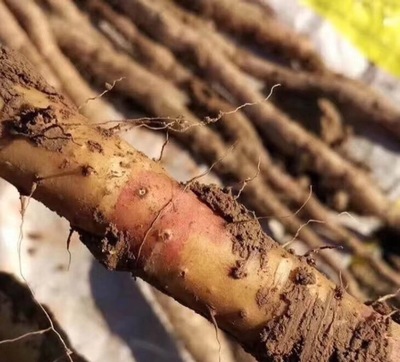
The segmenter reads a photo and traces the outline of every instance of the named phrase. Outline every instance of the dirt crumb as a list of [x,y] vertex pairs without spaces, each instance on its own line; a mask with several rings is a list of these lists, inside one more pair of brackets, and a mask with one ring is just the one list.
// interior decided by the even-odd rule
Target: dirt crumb
[[132,271],[137,268],[135,254],[130,249],[130,243],[131,237],[125,232],[118,231],[116,227],[111,224],[106,229],[104,235],[96,235],[87,232],[81,229],[76,229],[80,236],[81,241],[84,243],[93,254],[106,268],[111,270]]
[[[99,133],[105,138],[109,138],[113,136],[116,132],[116,128],[106,128],[99,126],[95,128],[99,131]],[[118,128],[119,130],[119,127]]]
[[27,104],[21,105],[19,115],[9,121],[5,122],[6,126],[6,130],[12,137],[22,137],[27,138],[38,146],[43,147],[51,151],[56,151],[60,152],[65,145],[72,139],[72,135],[65,130],[63,126],[59,124],[54,108],[51,105],[45,108],[33,107]]
[[99,153],[104,154],[104,152],[103,148],[101,144],[97,142],[92,140],[88,140],[87,143],[88,148],[91,152],[95,152]]
[[[58,94],[53,87],[49,86],[45,79],[38,74],[21,54],[4,46],[0,46],[0,62],[2,65],[0,72],[2,80],[6,79],[13,82],[15,84],[20,84],[27,87],[31,87],[36,89],[51,96],[63,99],[63,97]],[[8,90],[1,90],[1,96],[3,92]]]
[[[256,356],[258,360],[267,361],[297,361],[318,362],[322,361],[337,362],[353,361],[368,362],[387,361],[389,352],[387,339],[383,337],[389,331],[389,319],[375,313],[365,317],[351,311],[347,311],[340,307],[341,302],[334,297],[334,292],[323,301],[316,296],[310,293],[308,289],[299,284],[295,285],[290,281],[288,281],[281,296],[280,301],[285,307],[279,307],[275,316],[260,330],[259,345],[250,347],[257,350]],[[256,299],[258,304],[266,303],[268,308],[275,308],[272,300],[267,301],[267,295],[261,288]],[[298,275],[305,275],[301,271]]]
[[[235,254],[242,259],[238,261],[239,265],[250,258],[258,258],[260,262],[260,267],[265,269],[268,258],[268,251],[278,246],[268,235],[264,233],[258,221],[251,212],[250,212],[242,205],[235,200],[230,189],[222,189],[215,185],[206,185],[196,182],[191,182],[188,187],[198,198],[226,221],[226,227],[232,236],[232,247]],[[244,275],[238,270],[239,276]],[[235,278],[235,273],[230,275]]]
[[387,338],[384,337],[388,333],[389,323],[390,319],[386,319],[378,314],[372,314],[372,315],[358,325],[358,326],[355,330],[348,349],[342,352],[341,355],[345,361],[388,361],[388,345]]
[[257,304],[260,308],[264,306],[268,303],[268,297],[269,289],[264,287],[259,289],[256,295],[256,302]]
[[246,265],[246,261],[242,260],[238,260],[236,263],[236,264],[231,270],[231,276],[235,279],[242,279],[246,277],[247,276]]
[[92,166],[88,165],[85,165],[81,166],[81,171],[83,176],[86,177],[87,177],[96,173],[95,169]]
[[311,285],[316,283],[316,278],[315,273],[304,267],[299,267],[293,271],[294,275],[294,281],[296,284],[303,285]]
[[32,88],[45,94],[51,102],[60,103],[66,107],[59,107],[64,110],[60,117],[68,117],[76,110],[75,106],[61,95],[57,93],[55,89],[49,85],[46,81],[21,54],[4,46],[0,46],[0,97],[4,100],[5,106],[1,111],[6,115],[14,115],[16,109],[20,109],[22,101],[15,89],[17,85],[27,88]]
[[[4,121],[0,124],[0,134],[6,134],[9,138],[22,137],[28,139],[38,146],[43,147],[49,150],[60,152],[67,143],[73,139],[66,126],[58,121],[68,117],[77,112],[76,107],[62,96],[58,94],[54,88],[48,85],[46,81],[32,66],[22,55],[6,47],[0,46],[0,98],[4,104],[2,111]],[[42,93],[43,97],[47,97],[48,101],[57,106],[57,113],[52,105],[46,108],[34,107],[26,102],[25,96],[20,90],[21,88],[32,89]]]
[[345,294],[345,292],[346,292],[344,287],[342,286],[336,286],[334,291],[334,295],[335,299],[340,300],[342,300]]

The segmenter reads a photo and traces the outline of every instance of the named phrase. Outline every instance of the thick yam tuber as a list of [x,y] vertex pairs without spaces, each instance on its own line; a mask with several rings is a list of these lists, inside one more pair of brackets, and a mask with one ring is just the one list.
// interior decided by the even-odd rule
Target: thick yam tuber
[[11,182],[24,194],[29,194],[69,220],[74,229],[79,230],[82,240],[99,260],[110,269],[129,271],[141,277],[194,310],[212,320],[233,336],[250,352],[260,360],[332,361],[337,360],[370,361],[397,361],[400,356],[400,327],[388,317],[379,314],[355,299],[329,281],[303,258],[288,253],[263,233],[257,221],[225,191],[193,182],[183,186],[170,178],[162,167],[105,130],[90,126],[71,104],[58,94],[22,59],[10,50],[0,48],[0,176]]

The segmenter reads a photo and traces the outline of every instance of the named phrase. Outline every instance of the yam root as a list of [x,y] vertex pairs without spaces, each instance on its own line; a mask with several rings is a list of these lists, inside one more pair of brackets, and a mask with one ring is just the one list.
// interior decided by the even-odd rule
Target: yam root
[[391,203],[366,174],[336,153],[319,139],[310,134],[282,111],[269,102],[265,102],[265,98],[262,93],[249,84],[247,76],[221,52],[209,46],[206,39],[190,27],[169,13],[168,8],[158,1],[148,2],[141,0],[133,0],[126,2],[115,0],[119,8],[126,12],[135,22],[152,36],[178,54],[191,54],[198,68],[211,80],[229,90],[231,95],[236,101],[237,105],[249,102],[258,103],[257,106],[245,108],[245,112],[254,123],[268,142],[272,143],[282,154],[293,155],[300,152],[308,155],[311,167],[325,179],[329,178],[332,183],[338,183],[345,186],[351,198],[352,205],[357,206],[358,210],[366,214],[376,215],[393,227],[398,228],[399,211],[397,207]]
[[[304,213],[308,218],[326,220],[326,227],[333,236],[334,242],[347,248],[358,256],[366,259],[368,264],[388,280],[396,285],[400,284],[400,278],[381,260],[373,256],[361,241],[332,218],[332,212],[313,195],[309,195],[309,190],[303,188],[287,173],[277,167],[269,155],[251,122],[240,110],[232,113],[233,106],[221,98],[208,84],[184,67],[168,49],[149,38],[125,16],[116,12],[107,4],[98,0],[87,1],[87,9],[91,12],[92,18],[98,23],[102,18],[110,23],[125,38],[126,42],[134,48],[132,55],[145,67],[185,89],[190,97],[192,111],[221,118],[214,124],[218,132],[222,134],[227,142],[232,143],[236,141],[235,153],[248,156],[248,161],[240,161],[236,158],[227,162],[232,167],[227,167],[223,161],[219,162],[220,167],[214,167],[213,170],[223,177],[222,169],[233,169],[237,179],[241,179],[243,172],[243,162],[257,164],[258,159],[260,163],[260,177],[273,188],[284,194],[298,208],[303,205]],[[198,146],[190,141],[185,143],[196,156],[210,154],[212,142],[207,142],[204,149],[202,139],[213,139],[208,133],[200,135]],[[193,16],[188,19],[189,14],[169,3],[170,7],[177,15],[194,25],[198,25],[192,19],[202,20]],[[209,40],[212,34],[216,38],[218,33],[210,31],[204,25],[204,21],[200,21],[198,31],[206,31]],[[257,208],[257,201],[253,206],[262,216],[266,213],[279,215],[275,207],[273,211]],[[55,24],[55,34],[59,33],[62,38],[61,42],[65,42],[65,32],[59,24]],[[275,196],[271,193],[264,190],[260,196],[267,199],[267,205],[272,206],[270,200]],[[236,54],[237,48],[232,45],[223,51],[231,55]],[[102,67],[107,69],[103,75],[96,77],[103,80],[107,79],[110,67]],[[179,133],[181,142],[186,138],[190,139],[189,132]],[[99,50],[99,53],[114,57],[114,51]],[[215,162],[215,158],[206,156],[202,158],[211,165]],[[219,37],[216,46],[222,43],[227,45],[227,39]],[[91,47],[86,46],[78,51],[78,55],[84,53]],[[76,48],[77,41],[71,41],[69,48]],[[132,95],[129,91],[123,93],[128,97]],[[218,159],[222,155],[215,151],[215,155]],[[130,74],[127,69],[121,73]],[[224,112],[222,118],[219,112]],[[159,95],[153,98],[160,99]],[[78,58],[77,63],[82,63]],[[259,189],[259,185],[253,186]],[[246,198],[242,199],[247,202]]]
[[303,68],[322,72],[325,68],[322,61],[313,48],[309,40],[293,32],[272,16],[260,11],[257,6],[241,0],[233,2],[229,0],[195,0],[191,1],[179,0],[175,0],[208,17],[214,19],[217,26],[241,36],[245,35],[253,39],[269,51],[273,50],[277,53],[282,55],[291,60],[296,59]]
[[[223,179],[233,180],[240,182],[255,174],[257,169],[253,159],[248,159],[240,152],[231,152],[216,132],[207,127],[186,108],[183,102],[178,102],[178,97],[171,98],[172,91],[166,92],[165,80],[156,77],[124,54],[116,51],[108,44],[104,42],[95,42],[87,36],[84,43],[76,41],[82,36],[79,32],[67,31],[68,24],[60,20],[52,19],[53,28],[61,46],[69,56],[73,58],[75,62],[99,79],[106,81],[108,77],[115,78],[125,74],[128,79],[136,79],[135,82],[122,82],[116,87],[120,92],[137,102],[144,104],[153,115],[160,117],[164,117],[168,114],[173,117],[183,117],[183,127],[175,126],[179,131],[169,130],[180,142],[190,149],[193,154],[214,165],[213,170]],[[283,215],[282,223],[290,233],[303,240],[311,250],[324,246],[323,240],[309,227],[304,227],[305,223],[290,211],[278,198],[269,185],[260,178],[256,178],[246,186],[242,193],[248,205],[263,215],[271,215],[279,218]],[[345,269],[342,273],[344,281],[349,285],[350,292],[355,296],[363,298],[354,279]],[[340,271],[335,261],[329,254],[321,253],[318,258],[323,260],[337,275]],[[245,139],[241,139],[242,144],[248,141]]]
[[397,361],[400,355],[400,326],[347,294],[340,286],[336,286],[303,259],[289,253],[263,233],[257,221],[227,191],[193,182],[183,186],[169,177],[160,165],[104,130],[90,126],[78,110],[45,82],[24,59],[6,48],[0,48],[0,176],[12,183],[24,194],[29,194],[69,220],[72,227],[80,232],[81,238],[97,259],[110,269],[132,272],[207,318],[214,319],[219,326],[237,339],[245,348],[259,359],[265,361],[293,359],[303,361],[348,360],[372,361],[376,360]]

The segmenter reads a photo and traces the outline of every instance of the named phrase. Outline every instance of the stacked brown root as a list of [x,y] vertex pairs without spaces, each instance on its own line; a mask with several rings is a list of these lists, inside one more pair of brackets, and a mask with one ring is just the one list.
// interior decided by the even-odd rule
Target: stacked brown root
[[[400,112],[370,90],[354,81],[340,77],[327,70],[308,42],[281,25],[271,14],[254,4],[240,0],[198,0],[194,1],[148,0],[79,1],[78,5],[70,0],[46,0],[34,1],[2,0],[0,4],[0,41],[17,48],[30,58],[49,80],[69,95],[79,105],[96,94],[86,82],[99,86],[124,78],[114,86],[113,95],[121,95],[155,117],[168,117],[168,122],[154,122],[154,127],[166,130],[192,152],[193,156],[213,166],[212,170],[226,182],[232,184],[244,203],[263,217],[277,219],[290,235],[302,241],[312,251],[327,245],[327,239],[334,245],[344,247],[353,257],[357,257],[387,283],[389,293],[400,285],[400,278],[382,259],[371,253],[358,236],[340,224],[337,211],[354,211],[378,217],[385,224],[394,228],[399,224],[399,213],[364,171],[344,156],[334,146],[345,136],[332,139],[324,129],[335,124],[340,131],[350,115],[365,122],[374,122],[396,135],[400,135]],[[282,84],[274,92],[296,98],[305,99],[319,111],[318,133],[313,133],[303,126],[283,107],[278,95],[272,94],[272,100],[265,100],[273,85]],[[333,251],[324,250],[316,256],[348,286],[350,292],[359,297],[364,297],[362,276],[338,268]],[[312,175],[322,192],[310,194],[310,184],[304,184],[289,166],[300,161],[303,173]],[[99,121],[108,107],[101,99],[84,106],[82,111]],[[237,46],[244,41],[253,43],[278,61],[272,62],[244,47]],[[340,210],[333,210],[334,203],[326,205],[327,194],[344,195]],[[369,288],[369,297],[382,292]],[[116,130],[130,128],[127,121]],[[314,225],[309,220],[323,221]]]

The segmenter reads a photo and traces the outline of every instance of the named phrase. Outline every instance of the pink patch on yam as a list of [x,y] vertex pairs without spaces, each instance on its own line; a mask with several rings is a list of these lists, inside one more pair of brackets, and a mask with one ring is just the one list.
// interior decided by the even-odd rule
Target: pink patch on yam
[[[225,228],[223,219],[216,215],[189,190],[185,191],[183,187],[163,174],[150,171],[139,171],[125,186],[121,192],[116,205],[113,220],[119,230],[128,231],[132,238],[131,242],[132,250],[136,256],[147,232],[146,241],[141,248],[140,259],[147,259],[157,244],[157,252],[163,254],[163,260],[171,265],[178,266],[182,249],[189,238],[204,241],[222,242],[222,239],[227,240],[228,234]],[[216,240],[217,235],[222,237]]]

